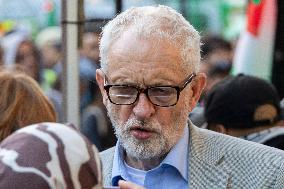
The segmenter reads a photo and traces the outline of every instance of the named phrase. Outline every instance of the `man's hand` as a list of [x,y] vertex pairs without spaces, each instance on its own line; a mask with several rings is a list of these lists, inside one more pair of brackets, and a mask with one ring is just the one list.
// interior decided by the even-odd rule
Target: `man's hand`
[[126,181],[120,180],[118,184],[120,188],[121,189],[145,189],[145,188],[136,184]]

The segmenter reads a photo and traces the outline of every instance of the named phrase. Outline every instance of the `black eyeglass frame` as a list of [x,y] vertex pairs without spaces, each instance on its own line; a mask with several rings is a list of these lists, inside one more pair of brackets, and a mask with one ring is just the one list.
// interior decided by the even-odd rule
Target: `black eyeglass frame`
[[[148,99],[153,105],[163,107],[168,107],[176,105],[179,99],[180,93],[193,79],[196,75],[197,74],[193,73],[191,74],[183,80],[179,86],[167,85],[147,86],[149,87],[144,88],[140,88],[140,87],[134,85],[114,84],[108,84],[106,83],[107,77],[105,74],[104,81],[104,88],[107,93],[109,99],[111,103],[118,105],[131,105],[135,103],[138,99],[141,93],[143,93],[146,95]],[[152,88],[156,88],[158,87],[166,87],[173,88],[176,90],[177,94],[177,98],[175,103],[170,105],[161,105],[153,103],[148,94],[148,90]],[[136,88],[138,92],[136,96],[136,98],[132,103],[126,104],[125,103],[123,104],[113,102],[110,97],[109,93],[109,89],[114,86],[117,87],[131,87]]]

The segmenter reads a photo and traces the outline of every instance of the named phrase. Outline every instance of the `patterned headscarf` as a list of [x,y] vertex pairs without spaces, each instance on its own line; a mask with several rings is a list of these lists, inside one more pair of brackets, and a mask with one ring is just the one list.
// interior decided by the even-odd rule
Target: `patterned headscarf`
[[0,146],[0,188],[19,189],[17,188],[32,189],[45,189],[49,188],[56,189],[102,189],[102,183],[101,166],[97,149],[81,134],[76,130],[74,126],[55,123],[41,123],[22,128],[3,140]]

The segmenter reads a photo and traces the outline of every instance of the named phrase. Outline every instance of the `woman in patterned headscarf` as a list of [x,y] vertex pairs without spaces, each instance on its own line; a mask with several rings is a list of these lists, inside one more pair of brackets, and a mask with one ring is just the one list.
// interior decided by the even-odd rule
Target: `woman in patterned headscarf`
[[42,188],[40,189],[49,188],[101,188],[100,161],[95,147],[90,143],[74,128],[55,123],[44,123],[40,124],[34,125],[18,130],[3,141],[0,146],[0,156],[1,160],[0,165],[0,188]]
[[[96,147],[89,142],[81,133],[77,131],[75,127],[71,125],[65,125],[57,123],[42,123],[34,125],[28,126],[18,130],[0,143],[0,188],[19,189],[17,188],[30,189],[66,189],[102,189],[102,178],[100,161]],[[126,182],[120,182],[120,189],[141,189],[143,188]]]

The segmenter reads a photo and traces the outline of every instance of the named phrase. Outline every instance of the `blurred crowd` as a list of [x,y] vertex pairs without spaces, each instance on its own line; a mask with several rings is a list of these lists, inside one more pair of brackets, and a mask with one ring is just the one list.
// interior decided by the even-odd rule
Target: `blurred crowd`
[[[60,27],[50,27],[43,30],[36,35],[36,37],[32,37],[29,33],[15,30],[10,31],[0,38],[0,64],[3,69],[15,70],[15,66],[27,75],[34,79],[51,102],[53,105],[56,112],[57,119],[52,121],[62,122],[63,118],[61,81],[63,68],[62,64],[61,31]],[[82,40],[83,38],[82,46],[79,50],[79,59],[80,89],[79,87],[80,95],[81,131],[88,136],[91,141],[96,144],[96,145],[100,151],[109,147],[115,143],[115,137],[112,131],[110,123],[107,117],[105,108],[102,103],[100,92],[96,82],[95,75],[96,69],[99,68],[99,32],[88,32],[88,31],[83,34]]]

